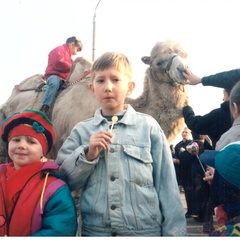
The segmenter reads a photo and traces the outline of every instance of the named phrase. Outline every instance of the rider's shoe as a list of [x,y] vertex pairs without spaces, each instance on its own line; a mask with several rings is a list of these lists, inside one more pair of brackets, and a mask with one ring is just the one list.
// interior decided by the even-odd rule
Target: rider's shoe
[[43,104],[40,110],[40,111],[44,112],[47,117],[49,117],[50,111],[50,107],[49,106],[44,104],[44,106]]

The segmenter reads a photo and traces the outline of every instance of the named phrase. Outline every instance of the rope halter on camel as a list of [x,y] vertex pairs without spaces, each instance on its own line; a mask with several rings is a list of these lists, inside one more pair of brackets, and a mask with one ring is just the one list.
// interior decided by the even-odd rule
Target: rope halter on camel
[[89,68],[83,75],[81,78],[73,82],[69,83],[66,82],[67,84],[66,83],[67,87],[74,85],[75,84],[76,84],[82,80],[88,75],[89,75],[91,71]]
[[[35,88],[30,88],[22,89],[18,86],[20,85],[15,85],[15,89],[20,92],[29,91],[33,91],[31,90],[37,91],[39,92],[46,83],[46,81],[42,79],[40,79],[44,82],[42,83],[41,83],[39,87]],[[75,81],[70,83],[68,82],[66,82],[66,87],[68,87],[78,83],[82,80],[88,75],[89,75],[91,71],[89,68],[83,75],[81,78]]]

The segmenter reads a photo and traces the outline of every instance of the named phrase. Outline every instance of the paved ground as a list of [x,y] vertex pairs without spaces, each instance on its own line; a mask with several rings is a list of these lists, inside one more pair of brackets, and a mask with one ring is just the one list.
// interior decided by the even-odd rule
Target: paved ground
[[[192,218],[187,218],[187,224],[188,236],[193,237],[204,237],[204,236],[208,237],[209,235],[207,233],[203,233],[202,228],[204,223],[201,223],[197,222]],[[185,212],[187,211],[186,203],[184,193],[182,192],[180,193],[182,202]],[[216,226],[216,220],[214,217],[214,226]]]

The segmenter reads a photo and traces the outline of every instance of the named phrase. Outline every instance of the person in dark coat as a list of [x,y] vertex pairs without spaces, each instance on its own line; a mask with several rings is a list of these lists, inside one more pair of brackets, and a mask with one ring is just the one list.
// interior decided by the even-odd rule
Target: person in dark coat
[[216,142],[220,139],[221,135],[227,131],[232,125],[232,121],[229,106],[229,97],[231,89],[224,89],[223,94],[224,95],[223,100],[224,101],[220,106],[220,108],[215,109],[210,112],[207,114],[202,116],[198,115],[195,115],[194,110],[189,106],[185,106],[183,109],[183,114],[184,120],[189,129],[198,134],[204,135],[208,135],[210,138],[212,142],[213,146],[213,148],[215,148]]
[[[210,191],[210,187],[208,183],[203,180],[203,178],[205,175],[206,165],[200,163],[197,156],[188,152],[189,151],[184,151],[179,154],[180,165],[179,163],[179,175],[181,179],[187,205],[187,217],[194,216],[194,219],[198,222],[204,222],[205,218],[207,204],[209,197]],[[205,144],[205,139],[201,139],[199,138],[194,140],[185,147],[187,148],[194,142],[198,144],[199,148],[199,155],[204,151],[204,146],[208,146],[208,149],[212,149],[209,143]]]
[[182,140],[175,145],[175,156],[178,160],[179,157],[179,154],[183,151],[185,150],[187,145],[192,142],[192,137],[191,132],[189,128],[185,126],[181,134],[182,138]]
[[[183,107],[183,113],[185,121],[188,126],[191,130],[196,132],[200,134],[207,134],[211,139],[215,150],[216,143],[220,138],[222,134],[229,130],[232,125],[232,120],[230,111],[229,106],[229,98],[231,90],[240,79],[240,69],[236,69],[219,73],[201,78],[195,75],[188,69],[186,69],[186,72],[182,74],[188,79],[187,83],[191,85],[196,85],[202,83],[203,86],[208,86],[219,87],[224,89],[224,101],[221,105],[220,108],[212,110],[210,113],[203,116],[195,116],[193,109],[189,106]],[[210,232],[214,229],[212,219],[212,209],[210,201],[209,201],[206,214],[205,223],[203,227],[203,232]]]
[[184,78],[185,76],[187,80],[186,84],[195,85],[202,83],[203,86],[210,86],[228,89],[232,89],[235,84],[240,80],[240,68],[231,70],[229,71],[220,72],[212,75],[202,77],[202,78],[195,75],[187,68],[185,72],[183,72]]
[[215,172],[213,177],[210,196],[211,202],[214,208],[221,205],[226,213],[227,220],[225,224],[217,228],[214,232],[210,233],[211,236],[240,236],[240,176],[239,174],[240,170],[240,142],[236,141],[229,144],[224,148],[220,151],[207,151],[202,154],[199,158],[203,163],[215,168]]
[[[182,183],[181,179],[179,175],[179,166],[180,162],[179,160],[179,156],[181,152],[186,150],[186,146],[190,143],[192,142],[191,130],[186,127],[185,126],[181,134],[182,138],[182,140],[175,145],[174,153],[173,158],[174,165],[176,174],[177,181],[179,186],[183,184]],[[189,217],[188,214],[189,213],[186,213],[185,217]]]
[[[224,100],[220,107],[220,108],[212,110],[212,111],[204,116],[195,116],[193,109],[189,106],[183,107],[183,113],[185,121],[188,127],[193,131],[199,134],[204,134],[208,135],[211,139],[213,143],[214,148],[216,143],[222,134],[228,130],[232,125],[229,107],[228,104],[228,100]],[[201,77],[203,78],[197,76],[191,72],[191,70],[187,68],[183,74],[187,79],[186,83],[192,85],[196,85],[202,83],[203,86],[211,86],[225,89],[224,90],[224,98],[229,97],[231,90],[236,83],[240,80],[240,69],[235,69],[228,71],[220,72],[212,75]]]

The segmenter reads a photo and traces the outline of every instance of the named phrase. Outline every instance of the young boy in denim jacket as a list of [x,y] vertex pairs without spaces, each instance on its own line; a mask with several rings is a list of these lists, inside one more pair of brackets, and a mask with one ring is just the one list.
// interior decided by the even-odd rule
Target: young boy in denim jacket
[[125,55],[117,52],[107,52],[98,58],[92,66],[92,81],[90,85],[91,90],[101,105],[101,108],[96,110],[94,117],[80,122],[75,126],[59,151],[56,161],[60,166],[60,172],[66,174],[71,190],[82,189],[80,204],[82,219],[82,235],[88,236],[186,236],[186,222],[181,202],[169,145],[159,124],[151,116],[137,112],[130,105],[124,104],[125,98],[134,91],[135,84],[132,80],[132,70],[130,62]]

